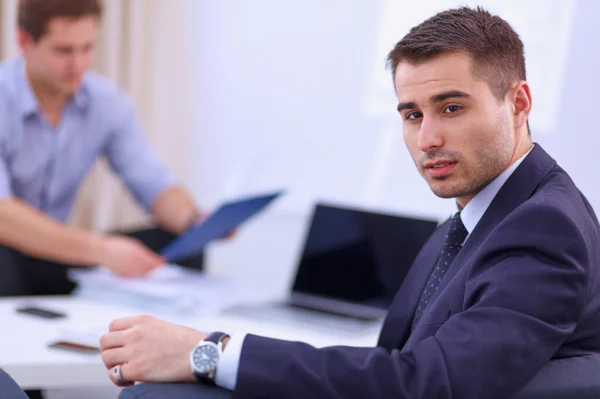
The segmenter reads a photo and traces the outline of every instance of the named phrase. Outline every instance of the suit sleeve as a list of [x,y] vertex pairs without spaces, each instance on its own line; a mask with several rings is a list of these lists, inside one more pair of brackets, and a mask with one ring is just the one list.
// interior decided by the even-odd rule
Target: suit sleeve
[[415,344],[410,351],[387,351],[381,348],[362,348],[334,347],[318,349],[302,343],[281,341],[248,335],[244,342],[234,398],[244,399],[263,398],[339,398],[428,399],[432,398],[489,399],[508,397],[522,387],[553,355],[575,328],[585,304],[590,262],[589,255],[582,232],[571,218],[551,205],[536,204],[522,206],[499,225],[488,238],[489,248],[469,272],[465,294],[465,310],[452,316],[437,330],[436,334]]

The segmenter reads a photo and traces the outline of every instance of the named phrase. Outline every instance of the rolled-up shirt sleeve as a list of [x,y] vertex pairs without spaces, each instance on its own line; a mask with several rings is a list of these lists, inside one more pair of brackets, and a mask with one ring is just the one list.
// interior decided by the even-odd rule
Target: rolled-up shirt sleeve
[[157,195],[166,189],[178,184],[177,179],[172,175],[158,155],[150,146],[145,137],[137,116],[130,101],[122,98],[118,111],[121,116],[108,139],[105,149],[105,153],[112,168],[123,180],[136,199],[146,210],[150,211]]

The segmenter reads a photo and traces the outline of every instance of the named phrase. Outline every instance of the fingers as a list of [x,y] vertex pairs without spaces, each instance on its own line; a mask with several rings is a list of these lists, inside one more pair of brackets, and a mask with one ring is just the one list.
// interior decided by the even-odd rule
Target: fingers
[[[114,320],[110,323],[109,328],[110,333],[117,331],[127,330],[132,329],[126,333],[133,339],[140,339],[139,333],[141,329],[137,328],[131,329],[134,327],[138,327],[154,323],[161,320],[153,316],[149,315],[142,314],[140,315],[132,316],[120,318]],[[127,335],[123,335],[124,338]]]
[[157,266],[164,263],[165,259],[163,257],[148,249],[146,249],[145,253],[142,255],[144,255],[144,259],[147,263],[152,264],[155,266]]
[[125,348],[112,348],[114,349],[103,350],[101,356],[104,363],[107,368],[110,369],[117,365],[125,363],[130,360],[129,351]]
[[[111,329],[116,329],[101,337],[102,359],[109,372],[109,376],[114,383],[119,386],[126,386],[132,382],[151,381],[157,382],[172,381],[193,381],[194,377],[189,364],[189,354],[197,343],[203,338],[203,334],[191,328],[175,324],[147,315],[143,315],[128,318],[118,319],[111,323]],[[115,366],[119,366],[116,373]]]
[[160,260],[156,260],[151,262],[147,262],[144,270],[146,273],[156,269],[164,265],[165,265],[166,261],[161,258],[158,259]]
[[146,253],[137,254],[136,258],[130,261],[126,274],[122,275],[122,277],[131,278],[143,277],[144,276],[153,270],[167,263],[160,257],[156,258],[155,256],[144,254]]
[[225,237],[226,239],[230,239],[234,238],[237,234],[237,229],[233,229],[235,230],[232,230],[228,233],[227,233]]
[[159,255],[153,252],[136,239],[128,237],[117,237],[107,239],[110,244],[107,248],[108,255],[106,264],[115,275],[125,278],[130,278],[142,276],[155,267],[163,262]]
[[131,317],[126,317],[113,320],[110,324],[109,327],[109,331],[112,332],[116,331],[125,330],[132,327],[138,322],[139,322],[138,317],[139,316],[129,316]]
[[[115,367],[109,369],[108,372],[109,377],[114,384],[120,387],[125,387],[134,385],[134,382],[128,381],[125,377],[127,371],[123,370],[128,368],[126,363],[121,365],[120,364],[118,371],[115,370]],[[117,378],[120,373],[120,380]]]
[[163,257],[159,255],[140,243],[141,250],[139,254],[140,258],[140,265],[143,265],[143,271],[147,272],[156,268],[166,263],[166,261]]
[[146,275],[164,264],[163,262],[159,263],[154,262],[150,263],[151,262],[144,262],[135,277],[142,277]]
[[126,244],[125,249],[126,256],[124,259],[127,265],[129,266],[127,272],[132,276],[137,276],[142,275],[155,268],[165,263],[165,259],[153,251],[138,239],[127,237],[124,241]]
[[100,339],[100,346],[101,350],[104,350],[113,348],[122,347],[126,342],[126,330],[117,330],[119,331],[114,331],[103,335]]

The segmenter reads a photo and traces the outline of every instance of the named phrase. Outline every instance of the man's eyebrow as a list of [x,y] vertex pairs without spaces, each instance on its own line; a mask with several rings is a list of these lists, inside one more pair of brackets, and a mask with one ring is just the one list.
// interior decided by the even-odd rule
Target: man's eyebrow
[[437,103],[442,102],[450,98],[468,98],[472,97],[467,93],[459,90],[448,90],[450,91],[443,92],[439,94],[435,95],[430,98],[430,103],[434,104]]
[[[449,90],[444,92],[437,94],[433,96],[429,100],[431,104],[439,103],[451,98],[469,98],[472,96],[467,93],[459,90]],[[412,109],[416,108],[416,104],[413,102],[405,102],[403,103],[399,103],[397,107],[397,111],[400,112],[406,109]]]
[[397,111],[400,113],[402,111],[406,109],[411,109],[416,108],[416,104],[412,102],[408,102],[406,103],[399,103],[397,107]]

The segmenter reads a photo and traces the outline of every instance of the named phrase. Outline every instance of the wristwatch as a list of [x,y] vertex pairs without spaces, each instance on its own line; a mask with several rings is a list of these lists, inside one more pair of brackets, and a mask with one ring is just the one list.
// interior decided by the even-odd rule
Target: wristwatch
[[198,380],[210,384],[215,384],[215,379],[216,371],[222,352],[223,340],[230,337],[228,334],[221,332],[213,332],[206,338],[198,343],[197,345],[190,354],[190,362],[192,371]]

